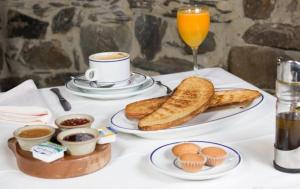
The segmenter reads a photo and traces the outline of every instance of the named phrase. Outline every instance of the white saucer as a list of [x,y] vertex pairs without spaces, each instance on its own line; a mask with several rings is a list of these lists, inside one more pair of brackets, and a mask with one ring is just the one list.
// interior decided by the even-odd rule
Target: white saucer
[[242,160],[241,155],[237,151],[230,147],[225,145],[212,142],[204,141],[183,141],[186,142],[193,143],[198,145],[202,148],[210,146],[213,147],[217,147],[221,148],[226,151],[228,155],[222,164],[216,167],[212,167],[204,166],[202,170],[198,172],[194,173],[189,173],[182,170],[176,163],[176,157],[172,153],[171,149],[176,145],[183,142],[177,142],[166,144],[155,149],[150,155],[149,161],[153,168],[154,168],[158,171],[167,175],[182,179],[189,180],[205,180],[220,177],[231,172],[239,166]]
[[[137,136],[146,138],[157,139],[176,138],[181,137],[194,136],[203,134],[214,131],[218,131],[223,128],[226,128],[226,125],[230,125],[230,121],[231,122],[240,117],[237,116],[251,116],[252,110],[256,108],[264,99],[263,95],[253,101],[249,106],[242,108],[236,106],[226,107],[216,109],[202,113],[191,120],[179,126],[161,130],[153,131],[143,131],[138,129],[138,120],[130,120],[126,118],[124,110],[121,110],[112,116],[110,124],[114,129],[120,132],[137,135]],[[228,90],[235,89],[237,88],[220,88],[217,90]]]
[[118,99],[125,98],[141,94],[146,92],[150,90],[155,86],[155,82],[153,78],[149,77],[147,77],[147,82],[146,82],[140,86],[135,90],[131,90],[117,91],[119,90],[102,92],[95,91],[91,91],[83,90],[74,85],[72,81],[68,81],[65,86],[67,91],[75,95],[76,95],[89,98],[98,99],[108,100],[113,99]]
[[86,77],[82,76],[77,77],[79,80],[73,79],[72,81],[73,85],[81,89],[83,89],[93,91],[111,91],[116,90],[133,89],[138,87],[148,81],[147,78],[148,80],[147,76],[144,75],[139,73],[132,73],[129,79],[127,80],[122,81],[113,83],[98,83],[103,85],[108,84],[114,84],[114,86],[108,88],[102,87],[104,88],[98,87],[92,87],[87,80],[87,82],[80,81],[81,78],[83,81],[85,78]]

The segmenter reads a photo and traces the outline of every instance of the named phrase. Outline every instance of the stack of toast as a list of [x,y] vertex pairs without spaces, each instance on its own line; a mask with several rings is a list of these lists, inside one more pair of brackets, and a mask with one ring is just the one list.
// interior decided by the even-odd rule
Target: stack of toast
[[209,80],[194,76],[183,80],[171,95],[155,98],[138,101],[127,105],[125,109],[125,114],[128,119],[139,119],[138,127],[140,130],[149,131],[165,129],[183,124],[199,114],[211,108],[221,107],[231,105],[242,105],[251,103],[255,99],[262,95],[257,90],[242,89],[219,91],[215,91],[213,85]]

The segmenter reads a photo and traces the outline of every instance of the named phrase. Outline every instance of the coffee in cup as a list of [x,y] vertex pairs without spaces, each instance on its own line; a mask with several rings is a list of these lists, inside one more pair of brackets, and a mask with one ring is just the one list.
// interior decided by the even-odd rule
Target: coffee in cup
[[89,68],[85,73],[85,77],[87,80],[101,82],[116,82],[125,80],[129,79],[130,75],[130,63],[129,54],[124,52],[104,52],[102,53],[97,53],[89,56]]

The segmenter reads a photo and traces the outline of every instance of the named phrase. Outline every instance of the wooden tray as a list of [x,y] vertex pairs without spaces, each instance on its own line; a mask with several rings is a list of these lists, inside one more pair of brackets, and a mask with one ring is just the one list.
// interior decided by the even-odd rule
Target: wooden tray
[[107,144],[101,145],[97,144],[96,149],[93,153],[87,155],[81,156],[72,156],[65,154],[66,155],[62,158],[50,163],[47,163],[34,158],[33,157],[31,152],[25,151],[20,148],[15,138],[10,138],[8,141],[8,146],[14,153],[16,157],[18,168],[23,172],[29,175],[36,177],[52,179],[57,179],[75,177],[85,175],[96,171],[102,168],[110,161],[111,155],[111,145]]

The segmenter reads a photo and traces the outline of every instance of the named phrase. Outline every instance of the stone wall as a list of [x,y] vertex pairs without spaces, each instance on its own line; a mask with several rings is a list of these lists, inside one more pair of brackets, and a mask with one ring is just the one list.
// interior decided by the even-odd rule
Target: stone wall
[[[177,32],[176,23],[176,9],[190,0],[0,0],[0,84],[2,92],[26,79],[33,78],[40,87],[62,85],[70,75],[82,73],[87,69],[87,56],[93,53],[104,51],[124,51],[131,53],[132,70],[152,75],[163,74],[192,70],[192,60],[191,51],[181,40]],[[222,67],[264,89],[273,89],[276,72],[276,57],[281,56],[300,60],[300,0],[203,0],[197,2],[210,7],[212,24],[207,38],[199,50],[198,59],[204,67]]]

